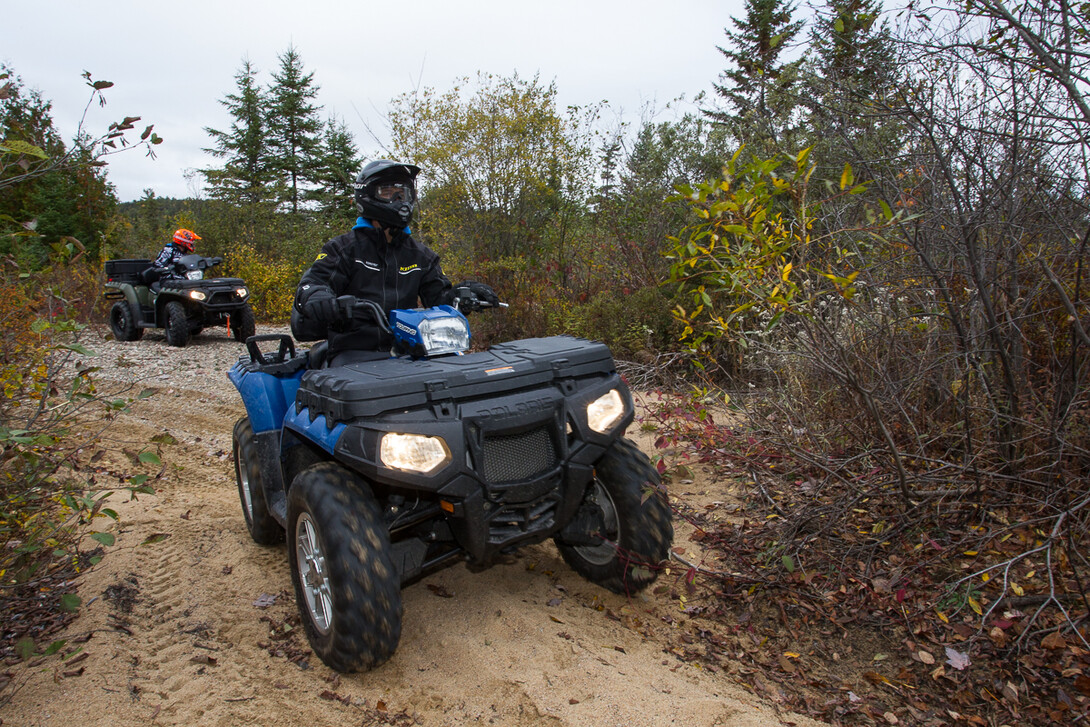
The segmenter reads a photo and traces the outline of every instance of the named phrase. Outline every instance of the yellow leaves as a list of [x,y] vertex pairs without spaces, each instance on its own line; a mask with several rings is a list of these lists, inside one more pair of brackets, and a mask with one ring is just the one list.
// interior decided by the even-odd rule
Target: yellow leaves
[[786,282],[793,268],[793,263],[787,263],[784,267],[781,274],[781,280]]
[[983,610],[980,602],[970,595],[967,599],[968,604],[973,611],[979,616],[983,616]]
[[840,189],[844,190],[853,185],[854,177],[850,164],[846,163],[842,172],[840,183]]

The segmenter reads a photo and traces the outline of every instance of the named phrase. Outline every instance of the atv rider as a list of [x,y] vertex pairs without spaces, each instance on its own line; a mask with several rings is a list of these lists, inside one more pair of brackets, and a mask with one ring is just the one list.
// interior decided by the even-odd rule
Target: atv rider
[[195,249],[195,241],[202,239],[189,229],[182,228],[177,230],[170,241],[161,251],[151,267],[146,270],[143,274],[145,281],[155,289],[162,280],[176,277],[174,263],[183,256],[193,254]]
[[[389,357],[393,337],[368,318],[346,318],[351,301],[336,301],[342,296],[371,300],[387,312],[396,308],[414,308],[420,303],[427,307],[452,303],[456,297],[455,288],[443,273],[437,254],[412,237],[409,227],[417,199],[415,180],[420,170],[418,166],[381,158],[366,164],[356,178],[354,197],[359,216],[352,230],[325,243],[315,261],[302,277],[295,296],[291,318],[292,334],[300,341],[328,340],[327,362],[332,366]],[[456,287],[468,288],[478,299],[497,306],[500,301],[490,285],[468,280]]]

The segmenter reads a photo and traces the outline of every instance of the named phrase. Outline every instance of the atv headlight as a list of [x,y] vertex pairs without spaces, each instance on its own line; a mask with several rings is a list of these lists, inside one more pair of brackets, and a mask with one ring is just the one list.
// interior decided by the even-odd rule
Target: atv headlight
[[587,410],[588,424],[592,430],[604,434],[616,424],[625,413],[625,404],[620,394],[615,388],[611,390],[588,405]]
[[415,434],[386,433],[382,438],[380,446],[380,461],[387,467],[423,473],[428,473],[436,470],[451,460],[450,452],[442,438]]
[[197,290],[193,290],[189,292],[189,295],[192,299],[200,301],[204,301],[207,297],[205,293],[201,291]]
[[419,325],[419,335],[427,356],[451,353],[458,353],[468,350],[470,336],[467,322],[464,318],[450,316],[422,320]]
[[244,287],[238,287],[235,292],[239,298],[245,298],[248,294],[248,290]]

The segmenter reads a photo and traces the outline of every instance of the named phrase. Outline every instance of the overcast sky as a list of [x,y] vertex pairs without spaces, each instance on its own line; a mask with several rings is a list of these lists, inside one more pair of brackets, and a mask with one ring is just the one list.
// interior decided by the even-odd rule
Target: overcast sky
[[202,149],[211,145],[205,127],[227,130],[232,120],[219,101],[237,89],[234,77],[246,57],[260,72],[261,85],[269,84],[280,54],[293,44],[320,89],[317,98],[325,116],[334,115],[345,119],[365,157],[379,156],[380,148],[365,129],[370,128],[382,135],[390,99],[420,87],[449,90],[459,78],[482,72],[555,82],[561,105],[609,102],[613,114],[637,124],[647,108],[659,111],[658,120],[671,119],[676,111],[664,109],[674,99],[709,92],[725,62],[715,46],[725,43],[724,28],[743,13],[743,0],[547,0],[543,2],[484,0],[422,0],[384,3],[338,0],[219,0],[86,2],[41,0],[5,4],[0,59],[53,104],[53,120],[66,141],[73,136],[91,93],[80,76],[84,70],[116,85],[106,91],[107,107],[91,107],[85,126],[94,133],[127,115],[142,117],[137,133],[149,122],[164,139],[152,161],[137,149],[111,158],[108,174],[122,202],[140,198],[147,187],[164,197],[186,197],[195,193],[185,171],[217,165]]

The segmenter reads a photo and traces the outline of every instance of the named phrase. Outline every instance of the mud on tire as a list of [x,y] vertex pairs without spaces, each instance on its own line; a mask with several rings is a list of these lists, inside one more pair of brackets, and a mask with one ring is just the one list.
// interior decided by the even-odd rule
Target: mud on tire
[[110,328],[116,340],[124,342],[129,342],[138,340],[143,336],[144,330],[137,325],[138,317],[134,305],[127,300],[119,300],[113,304],[110,310],[109,319]]
[[399,576],[391,561],[389,534],[374,496],[365,482],[335,462],[321,462],[302,471],[294,479],[288,495],[288,550],[296,598],[311,648],[326,665],[339,672],[365,671],[384,663],[394,652],[400,639],[402,608]]
[[[673,536],[670,511],[661,492],[659,475],[646,456],[629,440],[623,438],[616,441],[597,463],[594,478],[587,494],[602,511],[604,525],[601,545],[570,545],[557,538],[555,542],[564,560],[583,577],[616,593],[631,594],[648,586],[657,578],[661,562],[668,558]],[[652,493],[644,499],[649,487]]]
[[253,431],[248,416],[238,419],[233,431],[233,446],[236,480],[247,529],[254,541],[261,545],[273,545],[284,541],[284,530],[269,512],[265,497],[259,459]]

